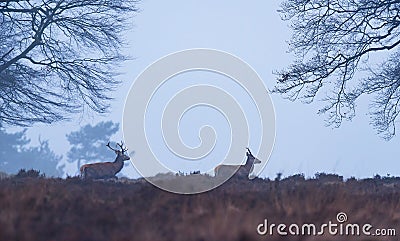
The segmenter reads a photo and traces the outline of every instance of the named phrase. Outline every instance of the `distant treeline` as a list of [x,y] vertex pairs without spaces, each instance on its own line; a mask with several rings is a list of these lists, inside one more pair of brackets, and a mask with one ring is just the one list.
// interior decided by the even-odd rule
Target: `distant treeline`
[[[44,174],[49,177],[62,177],[65,173],[65,164],[61,163],[63,159],[63,155],[58,155],[49,147],[49,140],[41,140],[39,136],[39,146],[32,146],[31,141],[26,135],[27,129],[12,133],[7,132],[5,127],[0,124],[0,172],[4,172],[10,174],[15,174],[21,169],[34,169]],[[70,148],[66,155],[66,160],[71,163],[76,163],[77,171],[82,164],[89,162],[104,161],[112,161],[114,157],[113,153],[107,150],[105,146],[110,139],[119,129],[119,124],[111,121],[100,122],[93,126],[89,124],[84,126],[77,131],[73,131],[66,135]]]

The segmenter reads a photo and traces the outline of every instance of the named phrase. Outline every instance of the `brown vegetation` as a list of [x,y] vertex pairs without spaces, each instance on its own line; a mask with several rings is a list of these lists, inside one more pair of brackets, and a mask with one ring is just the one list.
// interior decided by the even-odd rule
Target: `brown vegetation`
[[[346,212],[351,223],[371,223],[374,227],[387,228],[398,228],[400,224],[400,178],[378,178],[362,180],[335,181],[323,182],[317,179],[305,180],[302,176],[274,181],[258,179],[251,180],[232,179],[219,188],[205,193],[193,195],[181,195],[165,192],[153,186],[142,179],[136,180],[103,181],[83,181],[77,178],[55,179],[28,176],[8,178],[0,180],[0,240],[149,240],[153,241],[164,240],[323,240],[398,240],[399,232],[396,237],[376,238],[344,236],[288,236],[284,238],[278,235],[268,236],[257,235],[256,227],[266,218],[273,223],[299,224],[312,222],[316,225],[336,220],[337,213]],[[186,176],[175,177],[184,181]]]

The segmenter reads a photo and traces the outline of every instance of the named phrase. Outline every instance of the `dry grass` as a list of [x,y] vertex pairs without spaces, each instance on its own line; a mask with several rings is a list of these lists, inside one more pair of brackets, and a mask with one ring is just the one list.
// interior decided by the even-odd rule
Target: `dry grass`
[[[63,179],[27,178],[10,178],[0,180],[0,240],[149,240],[153,241],[162,240],[283,240],[281,236],[259,236],[256,231],[256,226],[266,218],[275,223],[296,223],[313,222],[318,225],[336,219],[337,212],[347,212],[350,223],[370,223],[377,227],[390,227],[398,228],[400,224],[400,180],[395,178],[387,179],[354,180],[346,182],[333,182],[325,183],[319,180],[305,180],[301,179],[273,181],[257,179],[250,181],[233,179],[215,190],[195,195],[178,195],[163,191],[141,180],[137,181],[106,182],[98,181],[83,181],[76,178]],[[368,239],[363,237],[317,236],[287,236],[284,240],[398,240],[399,233],[397,238],[390,237],[378,239]],[[185,177],[177,177],[184,181]]]

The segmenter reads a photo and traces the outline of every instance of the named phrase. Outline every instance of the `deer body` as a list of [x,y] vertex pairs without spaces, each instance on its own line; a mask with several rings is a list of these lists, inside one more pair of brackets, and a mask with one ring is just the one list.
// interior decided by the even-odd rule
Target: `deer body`
[[81,175],[84,179],[96,179],[115,178],[117,173],[120,172],[123,167],[125,161],[130,159],[129,156],[125,155],[124,152],[128,150],[127,149],[123,149],[122,144],[121,145],[117,144],[121,147],[121,152],[120,150],[116,150],[111,148],[108,142],[107,146],[114,151],[117,155],[117,156],[114,162],[105,162],[89,164],[82,165],[80,169]]
[[237,168],[237,172],[233,175],[240,178],[248,178],[250,177],[250,173],[252,172],[254,168],[254,164],[258,164],[262,162],[261,161],[254,157],[249,149],[247,147],[247,154],[246,152],[247,158],[246,163],[243,165],[221,165],[217,166],[214,170],[216,178],[217,177],[222,176],[229,175],[235,171]]

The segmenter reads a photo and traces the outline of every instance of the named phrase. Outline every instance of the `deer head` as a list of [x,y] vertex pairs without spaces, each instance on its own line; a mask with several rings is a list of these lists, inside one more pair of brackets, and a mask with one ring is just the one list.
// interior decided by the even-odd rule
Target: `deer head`
[[245,166],[250,167],[249,172],[249,179],[254,179],[255,177],[254,175],[250,175],[254,170],[254,164],[259,164],[262,162],[259,159],[254,157],[249,148],[245,148],[247,149],[246,156],[247,154],[247,161],[245,165]]
[[124,145],[122,141],[121,140],[121,144],[117,143],[116,142],[116,146],[120,148],[122,150],[115,149],[110,146],[110,142],[107,143],[109,144],[105,145],[112,150],[117,154],[116,160],[115,161],[121,160],[123,161],[130,160],[130,157],[125,154],[128,150],[127,148],[122,145]]
[[247,150],[246,154],[247,158],[248,158],[246,163],[250,163],[249,162],[251,163],[258,164],[262,162],[258,159],[254,157],[249,148],[246,148]]

